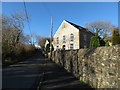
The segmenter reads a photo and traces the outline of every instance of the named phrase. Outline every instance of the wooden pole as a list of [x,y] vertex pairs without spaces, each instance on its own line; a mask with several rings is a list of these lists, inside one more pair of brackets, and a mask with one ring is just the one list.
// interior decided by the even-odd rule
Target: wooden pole
[[52,35],[53,23],[52,17],[51,15],[51,19],[50,32],[50,60],[52,57]]

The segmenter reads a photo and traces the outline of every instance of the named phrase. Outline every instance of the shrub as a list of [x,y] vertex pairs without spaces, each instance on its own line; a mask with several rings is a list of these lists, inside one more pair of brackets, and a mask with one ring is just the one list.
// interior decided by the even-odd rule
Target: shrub
[[25,54],[25,45],[24,44],[20,44],[20,43],[16,45],[14,49],[14,55],[17,57],[21,56]]
[[92,36],[90,42],[90,48],[95,48],[100,46],[100,42],[97,36],[95,35],[96,36]]
[[112,45],[115,45],[120,44],[120,36],[118,28],[114,28],[113,32],[112,33]]
[[[3,64],[8,64],[9,63],[10,64],[10,63],[13,63],[17,61],[19,61],[22,60],[34,54],[34,51],[35,51],[35,46],[32,45],[26,45],[21,43],[16,44],[15,46],[10,54],[10,49],[6,49],[4,47],[7,47],[7,46],[2,47],[4,48],[4,52],[2,54],[5,57],[3,58]],[[7,51],[9,51],[7,52]],[[8,52],[9,52],[9,53]]]
[[107,40],[105,46],[111,46],[109,44],[109,40],[108,42]]
[[2,62],[3,60],[3,63],[6,58],[10,58],[13,53],[13,51],[14,47],[13,47],[9,44],[5,42],[3,42],[2,45]]
[[80,82],[84,82],[84,80],[81,76],[80,78]]
[[25,49],[27,55],[31,55],[35,50],[35,46],[31,45],[27,45],[26,44]]

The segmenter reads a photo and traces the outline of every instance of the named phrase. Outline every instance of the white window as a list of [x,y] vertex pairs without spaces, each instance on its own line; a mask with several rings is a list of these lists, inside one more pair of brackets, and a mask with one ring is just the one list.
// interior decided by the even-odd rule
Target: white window
[[72,44],[70,44],[70,49],[74,49],[74,45]]
[[63,43],[66,43],[66,38],[64,34],[63,39]]
[[59,44],[59,38],[58,36],[56,40],[57,44]]
[[72,33],[70,36],[70,41],[74,41],[74,35]]

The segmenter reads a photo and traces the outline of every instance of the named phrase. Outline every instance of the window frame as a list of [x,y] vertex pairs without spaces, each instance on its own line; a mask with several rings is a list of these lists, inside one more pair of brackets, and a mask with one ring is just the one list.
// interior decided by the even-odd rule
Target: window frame
[[63,39],[63,43],[66,43],[66,36],[64,34]]
[[74,39],[74,34],[72,32],[70,35],[70,41],[72,41],[73,43]]
[[[71,50],[74,49],[74,44],[70,44],[70,48]],[[72,48],[71,49],[71,47],[72,47]]]

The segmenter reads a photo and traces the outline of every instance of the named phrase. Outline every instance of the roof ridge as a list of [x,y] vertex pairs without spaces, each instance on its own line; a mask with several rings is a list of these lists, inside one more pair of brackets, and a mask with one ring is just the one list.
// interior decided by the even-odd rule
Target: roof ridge
[[64,20],[74,26],[81,27],[79,28],[87,29],[83,27],[73,23],[67,20]]
[[64,20],[74,26],[76,28],[80,30],[83,29],[87,31],[89,33],[95,34],[93,33],[86,28],[83,27],[73,23],[68,21],[69,20]]

